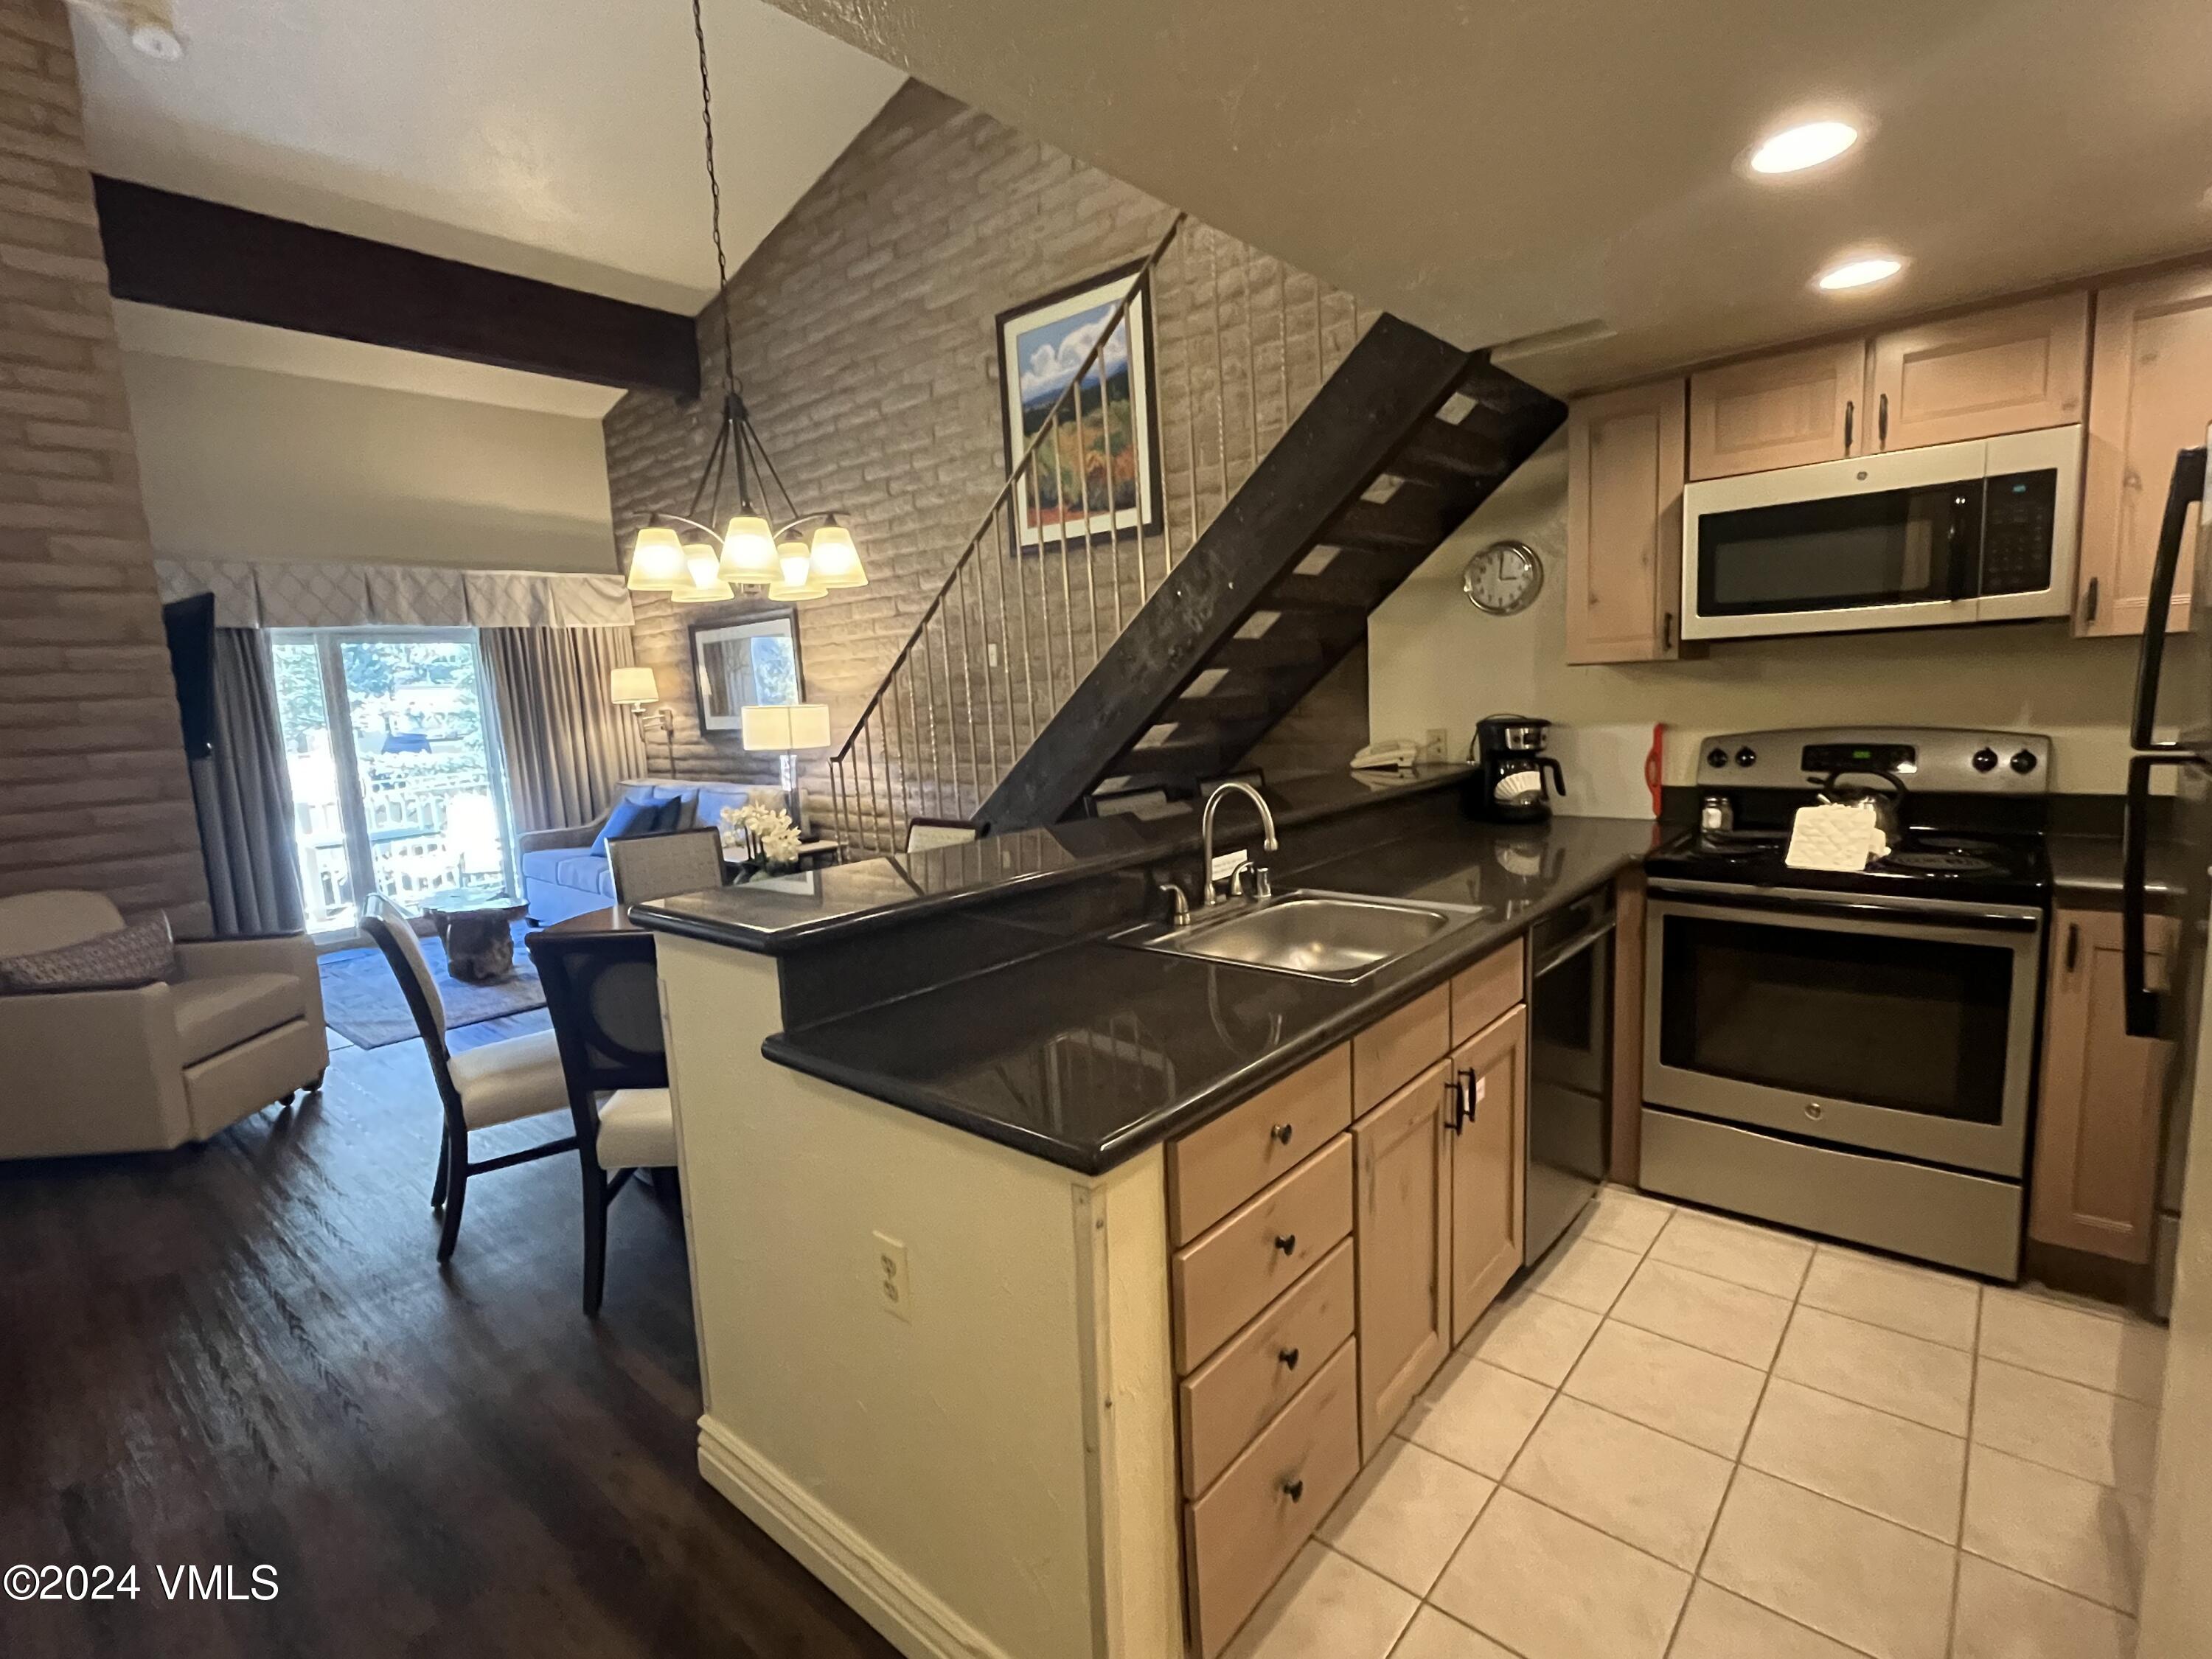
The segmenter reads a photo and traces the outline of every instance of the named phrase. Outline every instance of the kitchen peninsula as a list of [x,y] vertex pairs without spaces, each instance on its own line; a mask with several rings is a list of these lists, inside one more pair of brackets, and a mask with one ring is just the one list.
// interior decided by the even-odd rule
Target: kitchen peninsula
[[636,907],[659,945],[705,1401],[699,1457],[706,1478],[910,1654],[1148,1659],[1218,1653],[1498,1287],[1519,1265],[1528,931],[1611,883],[1651,847],[1650,823],[1586,818],[1511,828],[1466,822],[1458,804],[1465,769],[1437,766],[1401,778],[1323,778],[1269,791],[1282,848],[1266,855],[1248,806],[1224,803],[1220,843],[1271,864],[1278,894],[1299,890],[1411,902],[1449,920],[1431,940],[1357,977],[1319,978],[1149,949],[1166,914],[1165,881],[1198,895],[1197,814],[1094,820],[807,874],[777,891],[734,888]]

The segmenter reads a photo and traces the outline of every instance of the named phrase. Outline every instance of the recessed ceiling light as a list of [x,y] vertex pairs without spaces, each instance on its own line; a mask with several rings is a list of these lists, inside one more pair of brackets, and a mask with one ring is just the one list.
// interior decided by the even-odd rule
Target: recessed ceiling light
[[1883,282],[1896,276],[1903,268],[1903,260],[1886,254],[1855,258],[1829,268],[1817,277],[1815,285],[1822,290],[1835,291],[1856,289]]
[[1786,174],[1816,167],[1844,153],[1858,141],[1858,130],[1846,122],[1830,119],[1809,122],[1790,127],[1763,140],[1753,152],[1747,163],[1753,172],[1763,174]]

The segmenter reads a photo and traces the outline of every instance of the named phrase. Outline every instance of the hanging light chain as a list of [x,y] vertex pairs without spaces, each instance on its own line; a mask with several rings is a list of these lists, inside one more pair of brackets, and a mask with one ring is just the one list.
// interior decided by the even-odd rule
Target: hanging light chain
[[711,222],[718,281],[715,301],[722,313],[724,359],[726,390],[733,395],[738,392],[733,355],[733,319],[728,298],[729,276],[722,231],[721,198],[717,173],[707,43],[704,30],[702,0],[691,0],[699,68],[705,157],[711,204]]

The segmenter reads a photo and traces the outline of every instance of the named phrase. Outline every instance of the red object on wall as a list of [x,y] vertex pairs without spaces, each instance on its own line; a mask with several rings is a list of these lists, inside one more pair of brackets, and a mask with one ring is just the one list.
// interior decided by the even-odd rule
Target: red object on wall
[[1652,811],[1655,818],[1661,817],[1662,804],[1664,724],[1655,724],[1651,743],[1644,764],[1644,780],[1650,791]]

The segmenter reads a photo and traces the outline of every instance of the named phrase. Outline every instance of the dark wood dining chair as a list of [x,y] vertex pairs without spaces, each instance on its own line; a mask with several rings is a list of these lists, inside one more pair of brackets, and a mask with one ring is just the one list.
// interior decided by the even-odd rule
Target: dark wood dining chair
[[574,932],[552,929],[530,933],[525,942],[538,970],[562,1062],[580,1165],[585,1246],[583,1307],[587,1316],[596,1316],[604,1296],[607,1209],[640,1169],[657,1173],[677,1164],[677,1146],[660,1015],[653,935],[639,931]]
[[381,894],[369,896],[360,921],[394,974],[428,1055],[445,1117],[431,1207],[443,1215],[436,1259],[442,1264],[451,1257],[457,1243],[468,1182],[471,1177],[567,1152],[576,1144],[571,1136],[478,1161],[471,1158],[470,1133],[561,1109],[567,1093],[559,1051],[551,1033],[538,1032],[476,1046],[456,1054],[448,1051],[443,995],[417,941],[413,921]]

